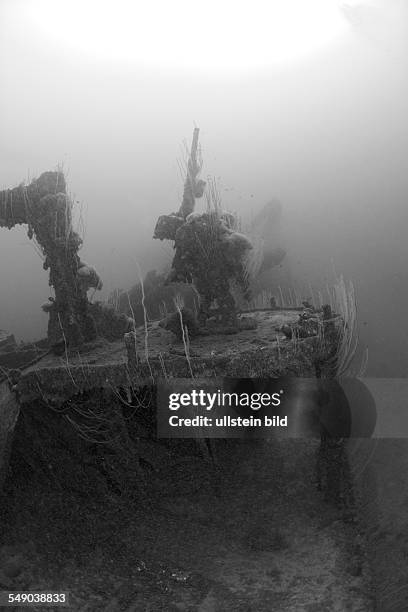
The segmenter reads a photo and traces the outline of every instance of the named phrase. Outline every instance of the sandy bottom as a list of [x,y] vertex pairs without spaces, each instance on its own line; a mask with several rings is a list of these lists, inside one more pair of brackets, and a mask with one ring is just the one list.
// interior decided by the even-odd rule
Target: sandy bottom
[[[280,441],[254,440],[221,441],[213,448],[217,468],[204,464],[200,457],[189,456],[188,463],[181,461],[151,475],[148,493],[133,501],[117,500],[116,507],[107,503],[105,507],[88,499],[70,499],[67,518],[55,515],[64,511],[51,503],[57,494],[51,485],[39,492],[7,484],[9,510],[4,516],[0,554],[0,581],[2,588],[70,591],[70,609],[81,611],[171,612],[175,611],[222,612],[284,612],[309,611],[360,612],[372,610],[369,583],[358,526],[355,522],[345,522],[341,512],[326,502],[314,483],[317,442],[294,440]],[[17,568],[12,577],[8,568],[13,561]]]

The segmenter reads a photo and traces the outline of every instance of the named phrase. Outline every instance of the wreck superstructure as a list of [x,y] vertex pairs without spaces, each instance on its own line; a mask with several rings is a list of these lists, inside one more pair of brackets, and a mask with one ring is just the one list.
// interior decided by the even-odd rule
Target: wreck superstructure
[[[48,335],[50,346],[55,346],[59,343],[63,344],[63,348],[78,346],[85,342],[93,341],[99,335],[104,335],[105,329],[110,326],[111,321],[105,322],[107,311],[89,302],[87,294],[90,289],[98,290],[102,288],[102,282],[94,267],[88,265],[80,259],[79,252],[83,240],[73,228],[72,213],[72,202],[67,192],[64,174],[60,171],[48,171],[27,185],[22,184],[17,187],[0,191],[0,227],[11,229],[17,225],[26,225],[29,239],[35,240],[43,256],[43,269],[49,271],[49,284],[55,293],[43,305],[43,310],[49,314]],[[119,335],[127,331],[128,323],[122,317]],[[110,319],[114,318],[110,312]]]
[[[44,256],[44,269],[48,270],[54,294],[42,308],[49,313],[48,342],[34,343],[29,347],[16,347],[10,334],[4,334],[0,355],[0,465],[0,489],[5,478],[15,429],[25,461],[30,466],[43,465],[45,472],[60,469],[66,486],[81,491],[91,489],[97,504],[103,502],[106,491],[112,489],[140,491],[138,487],[143,480],[143,461],[156,472],[169,462],[170,452],[143,433],[143,427],[134,434],[129,414],[154,419],[155,395],[159,379],[256,378],[331,378],[337,373],[348,331],[341,311],[304,302],[288,308],[271,296],[267,307],[251,308],[245,258],[253,247],[247,237],[240,232],[233,215],[213,206],[203,213],[195,213],[195,199],[203,196],[206,183],[198,177],[201,170],[197,128],[194,132],[181,205],[177,212],[158,218],[154,238],[173,240],[176,250],[169,279],[193,284],[198,293],[197,311],[187,311],[182,302],[175,300],[174,311],[162,320],[147,320],[141,327],[110,305],[90,302],[87,291],[101,289],[102,282],[95,270],[80,259],[81,238],[72,228],[72,204],[67,194],[64,176],[59,172],[47,172],[28,185],[0,192],[0,226],[10,229],[18,224],[27,225],[29,237],[36,240]],[[234,299],[230,288],[234,282],[241,289],[248,306],[243,310]],[[209,449],[202,438],[198,445],[203,453]],[[273,253],[272,264],[285,254]],[[335,482],[336,495],[343,484]]]
[[[201,166],[197,159],[199,129],[195,128],[188,162],[182,202],[178,212],[160,216],[157,222],[153,237],[162,240],[166,239],[174,242],[175,253],[167,282],[181,282],[193,284],[199,298],[198,310],[195,331],[222,333],[223,328],[237,331],[239,326],[237,307],[232,288],[233,284],[240,289],[246,300],[250,297],[249,281],[246,266],[247,254],[253,247],[249,239],[238,230],[236,216],[222,209],[215,184],[211,184],[207,198],[207,210],[202,213],[195,212],[195,199],[203,196],[206,185],[204,181],[198,178]],[[184,318],[192,318],[191,313],[184,312]],[[216,325],[207,325],[212,319]]]
[[[253,245],[240,231],[234,215],[221,209],[215,186],[211,184],[206,213],[195,213],[195,199],[203,196],[206,182],[199,178],[202,165],[199,144],[199,129],[195,128],[186,168],[186,176],[181,205],[177,212],[159,217],[153,238],[174,240],[175,254],[168,282],[175,280],[193,284],[199,298],[196,312],[188,311],[181,302],[175,301],[174,312],[160,321],[147,321],[140,329],[124,314],[118,313],[112,305],[88,300],[88,289],[100,290],[102,282],[94,268],[82,261],[79,255],[82,239],[73,229],[72,206],[62,171],[46,172],[30,183],[0,192],[0,226],[10,229],[19,224],[27,225],[29,238],[36,241],[44,257],[43,268],[49,271],[49,282],[54,292],[42,308],[49,313],[48,342],[2,354],[6,370],[1,379],[6,396],[16,398],[17,405],[24,406],[39,401],[55,410],[71,411],[71,406],[85,393],[103,389],[105,393],[137,394],[142,387],[154,387],[158,378],[209,377],[238,377],[271,378],[285,376],[312,377],[331,374],[336,360],[336,347],[342,332],[325,320],[323,310],[313,309],[305,314],[303,307],[288,309],[275,307],[241,312],[232,294],[232,283],[238,286],[248,301],[249,288],[244,260]],[[7,411],[8,402],[3,401],[3,409]]]

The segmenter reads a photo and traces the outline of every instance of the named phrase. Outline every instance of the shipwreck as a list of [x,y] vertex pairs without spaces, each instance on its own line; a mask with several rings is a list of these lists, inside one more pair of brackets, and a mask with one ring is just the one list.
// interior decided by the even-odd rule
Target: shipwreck
[[[181,205],[177,210],[159,217],[152,238],[172,242],[175,252],[166,283],[183,283],[192,288],[195,298],[188,306],[181,297],[174,300],[174,309],[156,320],[149,319],[144,308],[144,323],[137,326],[130,312],[119,312],[114,305],[90,300],[88,294],[102,288],[102,280],[94,267],[80,259],[81,238],[73,228],[72,207],[62,171],[46,172],[33,182],[0,192],[0,227],[11,230],[16,224],[25,225],[30,239],[35,240],[43,256],[43,269],[49,273],[50,295],[42,307],[48,315],[48,337],[40,342],[17,346],[9,333],[0,334],[0,487],[7,481],[13,444],[17,444],[21,460],[35,476],[36,467],[52,481],[63,476],[62,497],[68,491],[92,491],[93,503],[104,504],[108,495],[141,496],[147,473],[157,474],[164,465],[180,462],[180,449],[158,444],[154,432],[157,384],[158,380],[223,378],[246,379],[316,379],[324,391],[330,388],[324,383],[346,373],[355,349],[355,301],[352,287],[340,279],[327,304],[307,299],[286,304],[282,294],[272,291],[260,301],[253,299],[250,273],[254,266],[254,245],[241,228],[237,216],[223,209],[215,185],[200,178],[201,164],[199,130],[195,128],[186,166],[186,175]],[[347,462],[344,438],[321,427],[316,478],[328,497],[346,513],[354,512],[351,474],[343,468]],[[197,448],[209,466],[217,463],[217,446],[199,438]],[[286,254],[280,252],[258,254],[257,270],[278,263]],[[203,212],[196,212],[196,200],[205,197],[208,205]],[[160,570],[161,579],[178,575]],[[140,564],[140,571],[150,575],[146,565]]]
[[[285,376],[300,377],[332,377],[344,367],[353,336],[352,297],[343,284],[338,293],[340,310],[337,314],[330,305],[319,307],[306,302],[288,307],[279,298],[271,297],[265,307],[250,309],[251,291],[246,264],[247,258],[253,247],[248,237],[241,232],[235,215],[222,209],[215,186],[210,184],[206,210],[199,214],[195,209],[196,200],[204,195],[207,183],[199,178],[201,167],[198,128],[195,128],[188,160],[182,202],[178,211],[159,217],[153,237],[173,241],[174,258],[167,282],[190,283],[198,296],[195,310],[185,307],[182,300],[175,300],[174,311],[160,320],[147,320],[139,328],[127,314],[117,312],[111,304],[89,301],[88,292],[102,288],[102,281],[94,267],[82,261],[79,255],[82,240],[72,227],[72,206],[62,171],[46,172],[30,183],[0,192],[0,227],[11,229],[18,224],[26,225],[29,238],[35,240],[43,255],[43,269],[49,272],[49,283],[53,294],[42,307],[49,317],[47,340],[17,347],[4,337],[0,348],[2,401],[1,406],[1,461],[4,466],[18,412],[38,401],[74,421],[75,403],[85,394],[101,389],[106,396],[124,394],[128,397],[136,396],[146,385],[154,388],[157,378],[219,377],[274,378]],[[241,297],[236,299],[237,289]]]

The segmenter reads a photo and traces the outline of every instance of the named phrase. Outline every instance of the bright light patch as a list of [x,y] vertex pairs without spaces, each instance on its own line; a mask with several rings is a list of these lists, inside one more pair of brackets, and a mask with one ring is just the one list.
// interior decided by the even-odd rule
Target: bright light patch
[[31,20],[49,36],[53,37],[66,47],[71,47],[94,58],[137,62],[144,65],[166,68],[220,71],[245,70],[297,60],[316,52],[331,43],[343,33],[347,27],[335,0],[206,0],[202,3],[192,0],[83,0],[33,0],[25,4]]

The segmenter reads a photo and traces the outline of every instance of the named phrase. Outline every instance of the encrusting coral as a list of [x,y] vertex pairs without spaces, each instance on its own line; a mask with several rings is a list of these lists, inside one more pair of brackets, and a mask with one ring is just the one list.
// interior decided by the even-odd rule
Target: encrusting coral
[[198,320],[200,326],[205,326],[210,318],[214,317],[219,326],[237,327],[237,310],[234,298],[231,291],[231,283],[235,282],[243,291],[245,296],[249,299],[249,287],[245,271],[245,255],[252,247],[250,241],[243,235],[228,227],[227,218],[220,211],[211,210],[202,214],[187,217],[186,223],[177,231],[175,239],[175,254],[170,274],[169,281],[181,281],[193,283],[200,297]]
[[239,286],[246,300],[250,298],[249,284],[245,264],[247,253],[253,248],[250,240],[243,234],[237,231],[235,216],[220,209],[218,198],[208,198],[209,205],[206,212],[200,213],[194,211],[196,197],[200,197],[204,194],[205,182],[197,178],[202,164],[197,163],[198,137],[198,127],[194,131],[190,156],[187,166],[187,175],[184,188],[182,204],[178,212],[159,217],[154,233],[154,238],[173,240],[175,252],[171,271],[168,277],[168,282],[184,282],[193,284],[200,298],[197,324],[204,332],[210,321],[218,331],[222,328],[238,330],[237,308],[232,291],[232,285]]
[[[94,268],[81,261],[78,252],[82,244],[82,238],[73,230],[72,217],[72,203],[66,192],[66,185],[63,173],[59,171],[44,172],[27,186],[23,185],[0,192],[0,226],[11,228],[18,224],[27,224],[29,238],[35,240],[44,259],[43,268],[49,271],[49,285],[53,287],[55,294],[41,308],[49,314],[48,338],[52,346],[63,342],[64,348],[78,346],[84,342],[93,340],[99,335],[104,335],[106,312],[97,304],[91,304],[87,296],[88,289],[101,290],[102,281]],[[129,322],[121,318],[122,336],[129,328]]]

